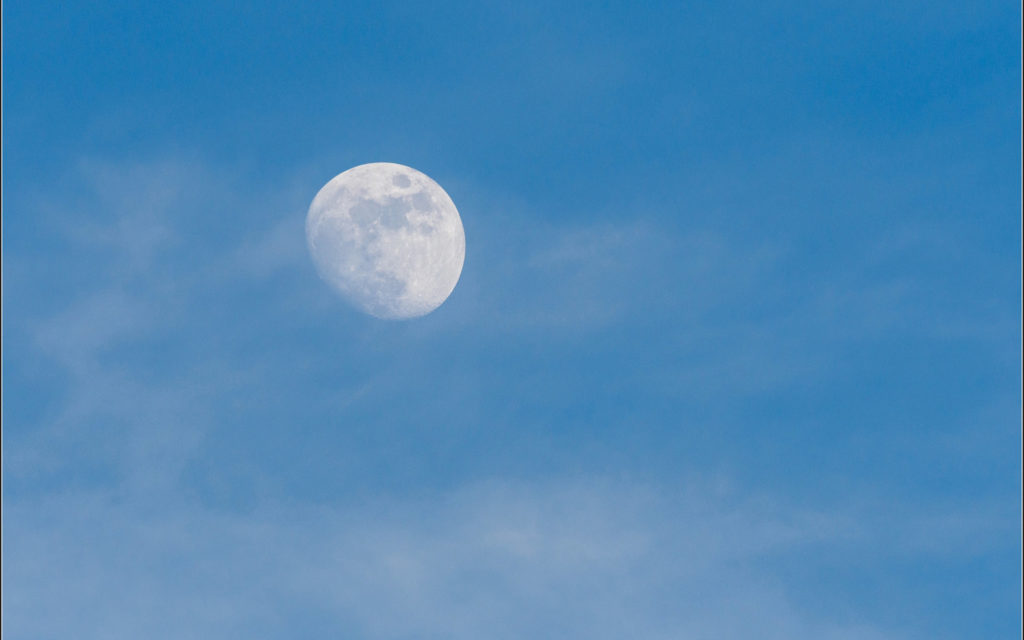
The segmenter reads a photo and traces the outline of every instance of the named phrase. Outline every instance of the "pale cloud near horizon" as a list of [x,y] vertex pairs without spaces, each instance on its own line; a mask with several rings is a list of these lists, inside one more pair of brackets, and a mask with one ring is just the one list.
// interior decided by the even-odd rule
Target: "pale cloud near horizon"
[[[15,636],[138,637],[241,637],[260,628],[264,635],[286,634],[293,620],[310,615],[313,632],[357,630],[368,637],[512,638],[550,633],[585,637],[832,638],[897,638],[901,635],[856,624],[838,625],[798,606],[758,562],[822,545],[850,554],[872,543],[851,513],[813,513],[762,501],[739,500],[711,486],[679,486],[675,493],[600,478],[532,483],[486,482],[415,500],[388,500],[346,507],[263,504],[255,512],[223,512],[180,501],[129,502],[100,494],[68,494],[33,503],[7,505],[7,582],[19,588],[5,603],[8,632]],[[907,548],[900,555],[922,553],[922,548]]]
[[[794,601],[784,581],[772,577],[772,559],[819,552],[871,556],[879,543],[899,541],[889,553],[906,559],[991,543],[991,524],[1009,530],[1012,514],[991,513],[959,535],[922,514],[872,516],[844,509],[816,513],[764,498],[744,498],[714,483],[658,488],[596,477],[543,482],[484,482],[410,499],[384,498],[341,506],[283,504],[267,500],[254,511],[221,511],[180,499],[126,500],[101,493],[73,493],[7,506],[7,583],[19,585],[16,595],[5,599],[6,629],[15,636],[136,637],[241,637],[260,628],[262,635],[358,632],[368,637],[512,638],[552,634],[598,638],[638,636],[653,638],[900,638],[900,633],[853,622],[833,623]],[[960,514],[945,514],[947,519],[968,523]]]

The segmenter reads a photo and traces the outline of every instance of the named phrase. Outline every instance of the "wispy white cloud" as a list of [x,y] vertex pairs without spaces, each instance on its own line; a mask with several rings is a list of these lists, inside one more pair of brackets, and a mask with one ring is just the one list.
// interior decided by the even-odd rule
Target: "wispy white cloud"
[[[357,637],[511,638],[555,634],[564,637],[613,638],[637,634],[657,638],[897,638],[902,634],[868,624],[837,623],[793,599],[785,580],[771,575],[771,560],[813,552],[856,556],[896,538],[901,542],[887,552],[899,557],[948,554],[954,545],[987,543],[994,522],[1007,527],[1009,514],[988,513],[985,522],[964,530],[962,514],[949,514],[941,521],[922,513],[903,514],[899,520],[843,507],[812,512],[761,496],[755,499],[694,484],[672,490],[601,478],[532,482],[489,482],[403,500],[381,497],[340,506],[300,506],[266,501],[254,512],[222,512],[173,499],[156,503],[123,500],[104,494],[76,492],[7,506],[6,577],[11,596],[5,599],[5,628],[13,637],[237,637],[256,632],[264,636],[328,633]],[[951,535],[950,520],[962,523]]]
[[898,638],[903,634],[867,623],[839,623],[795,600],[785,579],[772,575],[773,561],[820,552],[854,562],[883,548],[890,558],[944,557],[965,547],[981,549],[993,542],[993,532],[1013,527],[1013,514],[990,511],[894,514],[846,506],[820,511],[803,509],[763,495],[755,498],[697,482],[667,490],[603,477],[533,482],[484,482],[403,499],[380,496],[343,505],[300,506],[267,500],[254,511],[226,513],[174,498],[159,501],[125,500],[103,493],[76,492],[7,505],[6,575],[5,630],[14,637],[223,637],[331,634],[368,638],[431,637],[462,638],[544,636],[611,638],[635,635],[658,638]]

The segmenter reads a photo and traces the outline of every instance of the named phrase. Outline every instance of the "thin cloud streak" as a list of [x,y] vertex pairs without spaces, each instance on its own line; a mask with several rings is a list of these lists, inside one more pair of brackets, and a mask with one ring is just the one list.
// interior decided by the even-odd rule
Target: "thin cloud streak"
[[[896,538],[901,543],[888,552],[897,558],[946,557],[964,546],[992,544],[992,531],[1012,526],[1012,514],[988,513],[980,520],[952,512],[938,520],[924,513],[903,513],[899,519],[844,509],[811,512],[764,497],[746,498],[710,485],[691,484],[668,493],[661,489],[598,477],[536,483],[485,482],[415,499],[382,499],[360,505],[300,507],[267,501],[250,513],[219,512],[177,499],[164,502],[128,501],[100,493],[72,493],[8,506],[7,581],[19,585],[17,597],[8,601],[6,631],[16,636],[137,637],[240,637],[260,627],[261,635],[359,632],[366,637],[514,638],[557,631],[572,636],[612,638],[636,632],[646,637],[903,638],[892,630],[826,622],[792,599],[785,581],[771,576],[772,560],[823,552],[856,558]],[[46,613],[46,601],[61,601],[61,613]]]

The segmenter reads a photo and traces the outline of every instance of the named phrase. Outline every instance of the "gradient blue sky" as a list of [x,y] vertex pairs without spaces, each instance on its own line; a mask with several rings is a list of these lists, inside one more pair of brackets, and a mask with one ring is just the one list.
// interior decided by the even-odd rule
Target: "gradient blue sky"
[[[3,350],[4,426],[3,632],[5,638],[588,638],[1010,638],[1020,630],[1020,13],[1015,3],[536,3],[530,2],[104,3],[4,2]],[[381,322],[351,310],[318,280],[304,248],[304,213],[316,191],[337,172],[373,160],[406,163],[437,179],[459,207],[468,237],[465,269],[452,297],[431,316],[408,322]]]

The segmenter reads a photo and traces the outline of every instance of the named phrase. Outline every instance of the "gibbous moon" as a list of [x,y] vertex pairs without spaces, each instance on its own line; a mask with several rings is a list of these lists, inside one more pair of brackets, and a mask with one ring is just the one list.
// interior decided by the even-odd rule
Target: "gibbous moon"
[[391,163],[369,163],[352,168],[335,177],[318,192],[309,209],[306,221],[306,233],[309,250],[319,275],[355,307],[378,318],[399,319],[422,316],[439,307],[450,295],[459,279],[465,257],[465,236],[459,213],[448,194],[428,176],[410,167]]

